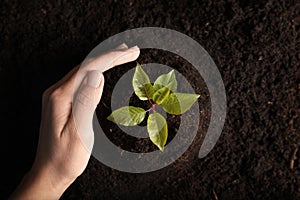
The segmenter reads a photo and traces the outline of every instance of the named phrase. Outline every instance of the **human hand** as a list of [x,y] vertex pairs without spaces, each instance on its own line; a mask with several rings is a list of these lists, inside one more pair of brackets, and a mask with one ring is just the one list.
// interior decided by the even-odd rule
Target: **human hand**
[[45,91],[43,95],[42,106],[42,117],[40,129],[40,134],[36,157],[32,168],[29,173],[25,176],[22,182],[11,198],[14,199],[58,199],[72,182],[83,172],[86,167],[91,154],[94,141],[94,136],[92,122],[95,109],[101,98],[104,84],[103,72],[117,65],[132,61],[138,58],[140,52],[138,47],[128,48],[124,43],[115,49],[100,56],[90,59],[83,63],[79,71],[79,65],[70,71],[65,77]]

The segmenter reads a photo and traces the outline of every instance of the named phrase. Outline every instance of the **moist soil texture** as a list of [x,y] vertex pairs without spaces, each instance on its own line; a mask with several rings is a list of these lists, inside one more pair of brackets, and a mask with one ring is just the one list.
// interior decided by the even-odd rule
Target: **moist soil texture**
[[[107,0],[103,1],[64,0],[46,1],[1,0],[0,5],[0,43],[1,145],[1,176],[0,199],[6,199],[18,184],[33,162],[37,145],[39,130],[42,93],[76,65],[83,61],[86,55],[97,45],[109,37],[126,30],[142,27],[160,27],[176,30],[194,39],[207,51],[217,65],[225,85],[227,100],[227,114],[222,134],[212,151],[204,158],[198,160],[198,153],[210,122],[211,110],[210,94],[205,83],[200,75],[190,63],[175,54],[157,49],[143,49],[138,59],[140,63],[160,63],[171,67],[186,78],[196,93],[201,94],[197,104],[200,116],[197,134],[189,148],[179,159],[162,169],[153,172],[136,174],[118,171],[107,166],[92,157],[82,175],[66,190],[61,199],[247,199],[300,199],[300,53],[299,20],[300,5],[292,0],[248,1],[244,0],[218,1],[168,1],[164,0],[134,1]],[[118,80],[129,70],[135,67],[136,63],[132,62],[112,69],[104,73],[106,79],[103,96],[96,110],[97,117],[106,136],[117,146],[127,151],[148,153],[158,149],[146,138],[136,138],[125,133],[116,125],[105,118],[111,113],[111,101],[112,91]],[[180,116],[167,115],[169,131],[168,144],[176,136],[181,120]],[[148,104],[139,100],[133,93],[128,104],[147,108]],[[185,128],[188,135],[189,124]],[[139,126],[146,126],[145,121]],[[194,117],[187,115],[187,119]]]

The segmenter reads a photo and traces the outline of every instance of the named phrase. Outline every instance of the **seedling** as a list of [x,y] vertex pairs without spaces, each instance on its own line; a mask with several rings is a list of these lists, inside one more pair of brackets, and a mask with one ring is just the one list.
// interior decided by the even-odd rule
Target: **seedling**
[[122,107],[112,112],[107,118],[109,120],[115,123],[126,126],[134,126],[139,124],[143,121],[145,117],[147,112],[150,112],[149,116],[147,120],[147,130],[151,141],[163,152],[167,139],[168,135],[168,128],[166,120],[161,114],[156,111],[156,106],[161,105],[165,112],[170,114],[179,115],[189,110],[199,97],[200,95],[196,94],[182,93],[176,92],[177,88],[177,81],[175,75],[174,70],[170,71],[169,73],[160,75],[152,85],[148,76],[144,71],[138,62],[136,68],[133,78],[132,83],[134,91],[136,95],[140,100],[145,101],[149,101],[150,108],[147,111],[140,107],[128,106]]

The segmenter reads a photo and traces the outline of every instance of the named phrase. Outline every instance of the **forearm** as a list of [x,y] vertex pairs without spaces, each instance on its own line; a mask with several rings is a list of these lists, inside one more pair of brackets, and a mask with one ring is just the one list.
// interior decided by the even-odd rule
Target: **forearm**
[[48,200],[59,199],[63,193],[71,184],[74,180],[65,180],[55,176],[49,169],[42,169],[36,170],[33,168],[25,175],[22,181],[10,198],[11,200],[15,200],[19,199],[26,200],[26,199],[35,200],[43,199]]

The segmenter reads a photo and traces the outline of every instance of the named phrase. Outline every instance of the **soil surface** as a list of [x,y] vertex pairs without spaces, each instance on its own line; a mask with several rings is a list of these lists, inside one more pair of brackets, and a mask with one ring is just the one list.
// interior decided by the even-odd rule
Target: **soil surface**
[[[41,96],[44,90],[57,81],[84,58],[95,46],[112,35],[132,28],[152,26],[168,28],[181,32],[191,37],[204,47],[214,60],[222,76],[226,90],[227,100],[227,117],[222,134],[213,150],[204,159],[198,159],[198,152],[210,118],[210,98],[206,85],[190,64],[170,53],[156,50],[143,50],[138,60],[141,63],[155,62],[167,65],[175,69],[187,78],[195,91],[201,95],[199,100],[200,120],[198,134],[190,147],[177,161],[158,171],[142,174],[134,174],[122,172],[109,168],[92,157],[86,170],[66,191],[61,199],[250,199],[300,199],[300,68],[299,37],[300,5],[293,1],[248,1],[244,0],[220,1],[142,1],[121,1],[117,0],[97,1],[59,0],[46,2],[39,0],[2,0],[0,4],[0,48],[1,140],[1,175],[0,199],[6,199],[32,165],[38,140],[41,106]],[[150,152],[156,149],[148,139],[139,139],[126,135],[114,124],[105,120],[111,111],[109,107],[112,88],[125,72],[136,66],[134,62],[105,72],[106,83],[103,97],[97,109],[97,116],[107,137],[115,144],[123,149],[134,152]],[[170,134],[168,143],[174,138],[180,122],[180,117],[168,116],[169,130]],[[133,94],[130,104],[139,106],[139,102]]]

